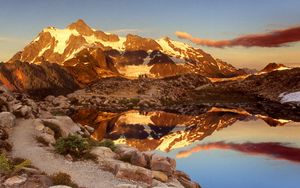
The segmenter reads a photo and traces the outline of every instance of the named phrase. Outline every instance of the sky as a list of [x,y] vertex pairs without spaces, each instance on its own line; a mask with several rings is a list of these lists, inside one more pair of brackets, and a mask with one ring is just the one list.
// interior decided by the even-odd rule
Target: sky
[[251,34],[261,34],[283,29],[300,26],[300,0],[254,0],[250,1],[244,0],[153,0],[149,1],[143,0],[72,0],[46,0],[42,1],[38,0],[0,0],[0,61],[6,61],[18,51],[23,49],[25,45],[34,39],[43,28],[50,26],[54,26],[59,28],[63,28],[80,18],[92,27],[124,36],[128,33],[131,33],[146,37],[157,38],[168,36],[173,39],[188,43],[209,53],[215,58],[219,58],[237,67],[262,68],[267,64],[271,62],[283,63],[289,66],[300,66],[300,42],[287,43],[278,47],[262,47],[258,46],[246,47],[240,45],[219,47],[198,45],[189,40],[177,36],[175,32],[180,31],[185,32],[196,38],[215,40],[228,40]]

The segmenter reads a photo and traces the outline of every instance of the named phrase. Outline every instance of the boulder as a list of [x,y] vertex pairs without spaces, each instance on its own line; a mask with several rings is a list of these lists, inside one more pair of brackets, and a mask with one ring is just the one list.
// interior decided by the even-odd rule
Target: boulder
[[51,102],[51,104],[53,100],[54,102],[55,96],[51,95],[48,96],[43,99],[48,102]]
[[153,176],[152,171],[141,167],[132,165],[128,163],[120,163],[116,165],[114,174],[115,174],[117,178],[125,179],[134,181],[143,182],[150,185],[152,184]]
[[150,162],[150,167],[152,170],[161,171],[167,173],[169,175],[171,175],[174,171],[176,167],[176,163],[174,159],[171,159],[167,157],[160,156],[156,154],[154,154],[151,159]]
[[23,183],[27,180],[27,178],[22,176],[13,176],[13,177],[6,179],[4,183],[3,184],[4,186],[11,187],[17,187]]
[[25,105],[21,107],[20,112],[21,116],[24,117],[28,117],[32,114],[32,110],[31,107],[30,107],[26,105]]
[[130,161],[131,160],[131,156],[136,152],[138,151],[137,149],[126,145],[118,145],[116,150],[115,151],[119,156],[122,159]]
[[8,112],[1,112],[0,115],[0,127],[4,127],[11,128],[15,125],[15,120],[16,118],[12,113]]
[[54,116],[54,118],[52,119],[42,119],[43,124],[48,127],[55,131],[56,134],[59,134],[56,136],[60,136],[67,137],[68,135],[72,135],[76,133],[81,130],[79,126],[75,123],[73,121],[70,117],[66,116]]
[[130,160],[131,164],[138,166],[145,167],[147,166],[147,162],[144,155],[139,151],[136,151],[132,152],[132,154]]
[[97,156],[98,160],[100,160],[104,158],[116,158],[117,156],[117,154],[113,152],[110,148],[104,147],[96,147],[92,149],[90,153],[91,153]]
[[72,188],[72,187],[64,185],[57,185],[53,186],[48,187],[50,188]]
[[54,98],[52,102],[53,105],[61,108],[69,108],[70,106],[70,104],[68,98],[67,98],[63,96],[59,96],[55,98]]

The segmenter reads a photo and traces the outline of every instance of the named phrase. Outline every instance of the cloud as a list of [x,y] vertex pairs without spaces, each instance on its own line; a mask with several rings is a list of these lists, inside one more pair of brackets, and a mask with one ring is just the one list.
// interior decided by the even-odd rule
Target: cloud
[[274,159],[287,160],[287,161],[300,163],[300,148],[290,147],[285,145],[281,143],[274,142],[258,143],[244,143],[238,144],[234,143],[216,142],[214,143],[205,144],[201,145],[198,145],[193,148],[189,150],[179,152],[176,157],[178,158],[182,158],[187,157],[193,153],[198,152],[205,150],[218,149],[223,149],[232,150],[244,153],[250,155],[259,155],[269,157]]
[[178,38],[189,40],[194,43],[198,45],[221,48],[226,47],[240,46],[249,47],[280,47],[285,45],[288,43],[300,41],[300,26],[296,26],[298,27],[293,27],[281,30],[274,30],[270,32],[261,34],[254,34],[241,36],[233,39],[225,40],[213,40],[197,38],[188,33],[179,31],[176,31],[175,34]]
[[124,29],[119,29],[108,31],[109,33],[120,34],[125,34],[132,33],[130,34],[139,33],[145,32],[145,31],[141,29],[131,28],[122,28]]

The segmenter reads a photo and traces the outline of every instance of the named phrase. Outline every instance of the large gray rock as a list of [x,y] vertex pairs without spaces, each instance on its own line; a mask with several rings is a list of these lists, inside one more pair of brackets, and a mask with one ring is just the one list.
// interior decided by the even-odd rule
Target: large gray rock
[[11,113],[9,112],[1,112],[0,115],[0,127],[5,127],[10,128],[14,126],[15,124],[16,117]]
[[79,126],[75,123],[73,121],[70,117],[66,116],[54,116],[54,118],[52,119],[42,119],[42,123],[46,126],[50,128],[60,135],[58,136],[67,137],[68,135],[72,135],[76,133],[81,130]]

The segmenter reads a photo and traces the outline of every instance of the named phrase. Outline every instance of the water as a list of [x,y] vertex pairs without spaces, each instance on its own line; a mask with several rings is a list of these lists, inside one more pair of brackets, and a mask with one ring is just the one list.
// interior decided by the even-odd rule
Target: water
[[258,115],[254,116],[242,110],[213,108],[208,112],[194,116],[184,115],[162,112],[148,112],[130,111],[118,114],[112,113],[99,112],[91,110],[83,110],[73,117],[74,119],[84,124],[88,124],[97,128],[92,137],[100,140],[104,138],[112,139],[117,143],[127,144],[135,147],[142,151],[153,151],[163,155],[175,158],[177,162],[177,169],[181,170],[189,174],[193,180],[199,182],[203,188],[217,188],[222,187],[241,188],[265,187],[280,188],[299,188],[300,184],[300,123],[282,119],[274,119],[269,117]]

